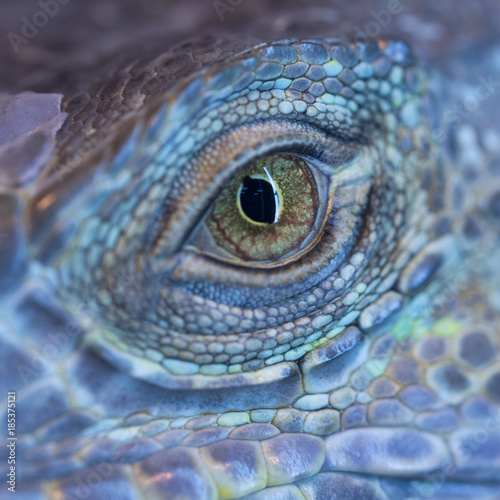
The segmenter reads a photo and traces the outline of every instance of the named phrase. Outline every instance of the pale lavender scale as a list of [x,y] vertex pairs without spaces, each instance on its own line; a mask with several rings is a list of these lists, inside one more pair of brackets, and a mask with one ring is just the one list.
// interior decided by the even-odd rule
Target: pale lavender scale
[[[436,394],[427,387],[418,385],[409,385],[399,392],[398,397],[401,401],[412,409],[418,411],[427,410],[436,407],[438,404],[438,398]],[[387,390],[386,395],[393,395]]]
[[261,443],[262,448],[267,465],[268,479],[268,485],[274,485],[285,484],[309,477],[320,471],[324,461],[325,453],[323,440],[317,437],[306,434],[281,434],[281,435],[271,438]]
[[415,424],[418,428],[426,431],[446,433],[446,432],[450,432],[458,428],[460,424],[460,420],[457,413],[453,408],[448,407],[440,410],[423,412],[418,415],[415,420]]
[[373,500],[387,500],[390,498],[378,488],[378,481],[375,479],[347,474],[322,472],[315,477],[301,481],[298,486],[305,499],[310,500],[321,500],[326,499],[327,492],[334,491],[345,500],[356,500],[362,498],[369,498]]
[[182,441],[182,445],[187,446],[196,447],[196,448],[207,445],[214,442],[220,441],[228,437],[232,429],[229,427],[207,427],[209,428],[197,430],[192,432]]

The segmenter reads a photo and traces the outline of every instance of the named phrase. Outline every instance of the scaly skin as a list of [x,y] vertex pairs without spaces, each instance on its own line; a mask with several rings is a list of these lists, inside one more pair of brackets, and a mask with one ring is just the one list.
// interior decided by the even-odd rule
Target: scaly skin
[[[213,499],[219,498],[342,499],[464,498],[495,499],[500,497],[500,384],[499,211],[498,165],[500,134],[496,120],[499,46],[487,28],[499,11],[484,1],[477,15],[452,13],[432,26],[433,8],[425,2],[413,10],[405,4],[393,20],[388,33],[409,22],[422,23],[412,43],[429,59],[424,65],[405,43],[386,38],[356,40],[333,22],[352,14],[354,26],[368,26],[368,19],[344,4],[301,11],[292,2],[279,13],[264,3],[241,7],[232,22],[207,31],[220,34],[173,46],[167,53],[158,42],[141,53],[93,66],[102,79],[87,85],[94,75],[62,79],[64,68],[52,79],[32,85],[39,93],[8,98],[3,129],[11,132],[10,150],[0,149],[1,283],[2,386],[17,393],[17,488],[26,498]],[[275,266],[233,265],[210,259],[190,244],[190,235],[222,188],[249,160],[277,151],[297,151],[322,160],[321,167],[335,187],[327,223],[313,250]],[[477,50],[465,50],[451,34],[468,27]],[[385,6],[364,2],[357,4],[364,13]],[[29,82],[19,69],[19,90]],[[58,96],[47,91],[63,93],[62,113]]]

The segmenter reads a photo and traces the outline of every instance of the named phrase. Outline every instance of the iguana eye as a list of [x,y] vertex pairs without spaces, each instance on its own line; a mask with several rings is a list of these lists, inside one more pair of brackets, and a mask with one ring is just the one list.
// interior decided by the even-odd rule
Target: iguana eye
[[[70,299],[90,304],[96,326],[86,340],[111,362],[141,377],[171,388],[206,388],[208,376],[212,387],[243,383],[234,374],[256,371],[299,359],[330,340],[356,321],[365,331],[405,304],[405,298],[393,288],[412,289],[404,280],[397,284],[401,271],[426,241],[426,206],[420,188],[431,154],[403,155],[400,150],[420,152],[427,139],[421,104],[425,81],[402,45],[384,42],[372,48],[324,43],[285,41],[266,48],[257,47],[196,76],[145,108],[140,123],[125,124],[107,153],[92,163],[104,181],[94,182],[82,203],[88,215],[72,234],[72,222],[62,218],[57,228],[68,229],[61,237],[70,242],[56,265]],[[115,287],[115,274],[134,278]],[[284,372],[270,370],[271,377],[281,378]],[[390,83],[381,78],[390,74]]]
[[207,216],[193,237],[190,247],[225,260],[266,263],[284,263],[294,259],[306,252],[314,245],[323,226],[328,202],[328,179],[308,163],[305,158],[289,154],[276,154],[263,157],[254,161],[236,175],[224,188],[212,205]]

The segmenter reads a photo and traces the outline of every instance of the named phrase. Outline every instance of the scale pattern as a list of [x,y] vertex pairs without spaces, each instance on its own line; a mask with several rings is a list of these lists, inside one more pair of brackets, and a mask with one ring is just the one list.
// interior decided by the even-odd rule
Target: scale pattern
[[[451,88],[444,74],[421,64],[406,43],[386,39],[357,41],[325,37],[288,38],[276,33],[263,36],[264,43],[242,34],[230,48],[231,37],[204,38],[124,65],[100,82],[64,98],[62,114],[56,94],[17,95],[11,103],[14,115],[24,103],[44,110],[20,137],[14,156],[41,131],[48,150],[12,172],[5,167],[5,151],[0,148],[1,274],[1,379],[18,393],[18,491],[27,498],[324,499],[460,498],[497,499],[500,491],[500,344],[498,164],[500,133],[483,108],[464,123],[448,121],[451,103],[469,98],[478,83]],[[326,174],[340,177],[335,198],[335,215],[313,255],[276,271],[258,270],[251,274],[217,265],[182,250],[185,232],[200,216],[203,206],[248,158],[272,149],[312,143],[336,150]],[[497,67],[493,59],[486,73],[494,102]],[[483,129],[473,123],[481,115]]]

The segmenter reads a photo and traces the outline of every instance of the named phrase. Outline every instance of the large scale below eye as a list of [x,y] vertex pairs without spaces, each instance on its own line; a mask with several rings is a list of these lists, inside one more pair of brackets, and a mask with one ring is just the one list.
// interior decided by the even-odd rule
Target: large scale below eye
[[316,177],[305,159],[291,154],[275,154],[258,159],[238,173],[226,186],[214,202],[204,223],[213,243],[210,253],[225,259],[248,262],[273,263],[282,261],[302,250],[306,244],[314,239],[313,229],[317,226],[319,203],[318,187]]

